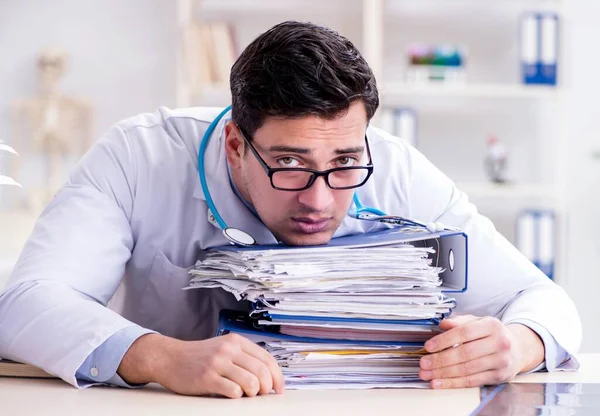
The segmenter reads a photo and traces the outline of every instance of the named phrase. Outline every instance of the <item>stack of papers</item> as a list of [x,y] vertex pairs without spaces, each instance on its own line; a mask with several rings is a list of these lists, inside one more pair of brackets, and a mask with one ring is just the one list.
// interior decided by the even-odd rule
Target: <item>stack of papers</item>
[[212,249],[191,271],[190,288],[223,288],[236,296],[253,302],[253,310],[246,321],[250,329],[251,338],[265,347],[276,359],[282,368],[288,388],[357,388],[426,386],[418,377],[420,357],[424,354],[423,343],[439,332],[438,323],[455,308],[455,301],[443,294],[440,289],[442,268],[432,266],[435,250],[391,239],[377,244],[362,244],[359,237],[345,239],[343,244],[314,247],[276,247],[240,248],[228,247]]
[[303,389],[320,388],[343,389],[357,389],[393,387],[423,387],[423,383],[418,379],[420,347],[408,347],[377,345],[364,345],[337,343],[333,344],[319,344],[307,342],[273,341],[264,342],[266,348],[276,359],[281,367],[288,388]]

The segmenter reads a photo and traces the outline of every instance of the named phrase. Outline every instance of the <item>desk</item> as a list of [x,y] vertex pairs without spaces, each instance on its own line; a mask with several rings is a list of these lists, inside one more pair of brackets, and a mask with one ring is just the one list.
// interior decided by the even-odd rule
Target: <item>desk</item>
[[[101,415],[105,416],[124,415],[232,415],[313,416],[319,414],[335,415],[368,414],[435,415],[467,415],[479,405],[479,389],[434,390],[408,390],[326,391],[288,391],[282,396],[272,395],[234,400],[215,398],[177,396],[154,384],[138,390],[103,387],[78,390],[59,380],[33,380],[0,378],[0,413],[4,415]],[[584,354],[579,357],[582,365],[580,372],[564,373],[538,373],[518,377],[514,382],[547,382],[600,383],[600,354]]]

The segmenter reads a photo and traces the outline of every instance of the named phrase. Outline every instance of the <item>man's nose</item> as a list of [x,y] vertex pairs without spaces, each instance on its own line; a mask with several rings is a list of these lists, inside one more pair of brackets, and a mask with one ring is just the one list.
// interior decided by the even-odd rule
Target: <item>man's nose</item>
[[315,211],[325,211],[333,202],[334,198],[332,189],[328,187],[324,177],[318,177],[312,185],[311,187],[299,193],[299,202],[303,205],[310,208]]

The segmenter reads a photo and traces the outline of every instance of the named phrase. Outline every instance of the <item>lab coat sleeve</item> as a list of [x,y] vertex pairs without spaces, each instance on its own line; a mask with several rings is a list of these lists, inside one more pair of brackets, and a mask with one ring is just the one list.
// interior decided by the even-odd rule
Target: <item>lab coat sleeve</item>
[[529,372],[534,372],[545,369],[552,371],[558,369],[564,369],[564,367],[558,368],[558,366],[567,360],[569,356],[567,352],[558,344],[547,330],[539,325],[531,321],[523,319],[516,319],[510,323],[518,323],[526,326],[538,334],[544,345],[545,351],[545,361]]
[[130,143],[120,127],[114,127],[92,147],[75,168],[67,182],[41,214],[19,258],[6,288],[0,296],[0,357],[26,362],[42,368],[77,387],[76,371],[93,351],[115,333],[134,324],[105,307],[121,281],[134,243],[130,223],[136,186],[136,164]]
[[130,326],[117,332],[110,337],[90,354],[76,372],[76,376],[79,387],[88,387],[94,385],[103,384],[114,385],[122,387],[132,388],[142,386],[140,385],[131,385],[121,378],[117,372],[119,366],[124,356],[132,344],[140,337],[150,333],[154,333],[154,331],[136,326]]
[[555,363],[556,357],[546,355],[546,365],[549,370],[578,368],[578,364],[575,355],[580,346],[582,335],[581,322],[575,306],[564,290],[549,279],[498,232],[490,220],[479,213],[474,205],[470,203],[466,194],[457,189],[454,183],[413,147],[405,144],[405,161],[408,178],[407,185],[411,216],[422,221],[437,221],[460,228],[468,234],[468,290],[464,293],[456,294],[457,306],[455,313],[497,317],[506,324],[517,322],[521,323],[530,322],[533,330],[537,327],[545,329],[551,336],[546,338],[545,342],[555,341],[556,345],[546,349],[547,354],[553,351],[566,351],[566,358],[559,363]]

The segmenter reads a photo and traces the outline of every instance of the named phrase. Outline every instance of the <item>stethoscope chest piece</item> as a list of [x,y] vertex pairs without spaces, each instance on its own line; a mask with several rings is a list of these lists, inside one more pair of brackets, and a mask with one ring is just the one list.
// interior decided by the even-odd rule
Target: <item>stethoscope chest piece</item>
[[250,246],[257,245],[256,240],[249,234],[239,229],[235,228],[228,227],[223,230],[224,235],[231,243],[243,246]]

